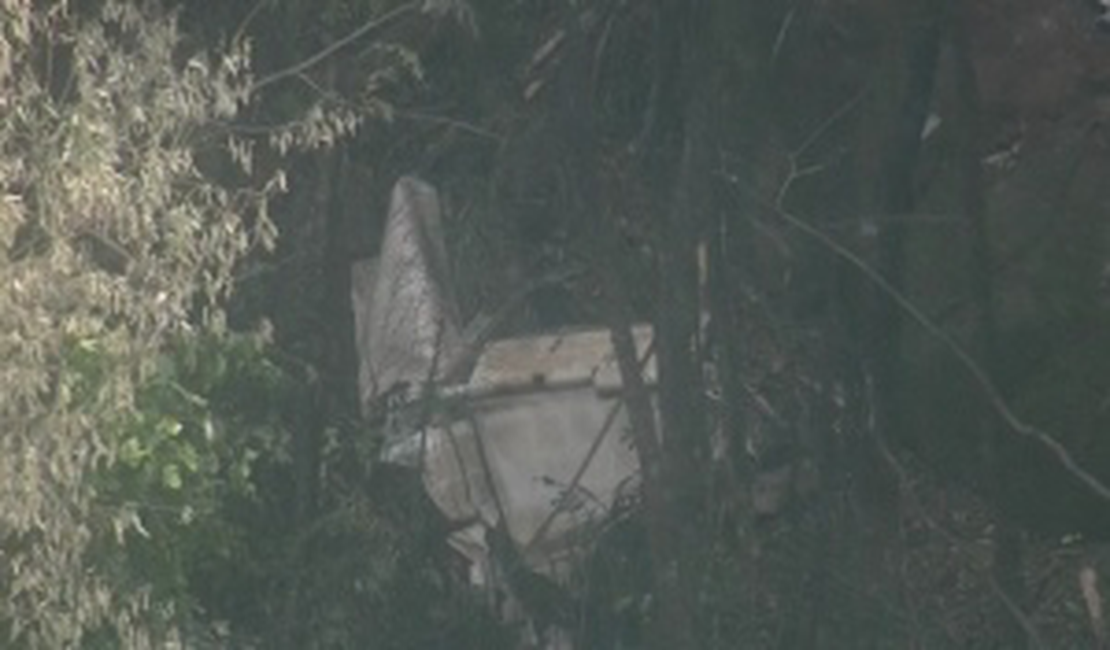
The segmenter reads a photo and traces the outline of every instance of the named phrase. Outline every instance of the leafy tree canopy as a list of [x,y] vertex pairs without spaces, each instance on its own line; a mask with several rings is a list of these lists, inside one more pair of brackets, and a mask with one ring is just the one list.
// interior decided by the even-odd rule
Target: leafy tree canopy
[[[154,607],[144,586],[125,589],[94,561],[92,550],[105,540],[146,532],[142,512],[126,499],[103,498],[121,485],[93,479],[118,463],[131,470],[131,480],[172,491],[186,489],[188,474],[202,471],[207,457],[188,443],[181,428],[198,424],[149,385],[166,370],[164,352],[170,342],[222,330],[221,304],[230,289],[237,262],[255,246],[270,246],[275,235],[265,214],[266,198],[280,188],[280,177],[231,189],[216,183],[199,167],[197,151],[222,149],[225,143],[211,126],[232,119],[248,99],[248,56],[243,48],[209,56],[183,51],[173,16],[150,5],[108,0],[92,11],[62,2],[38,3],[3,0],[0,9],[0,247],[0,461],[0,621],[6,647],[75,648],[94,630],[109,630],[128,647],[151,647]],[[250,180],[250,153],[240,145],[232,158]]]

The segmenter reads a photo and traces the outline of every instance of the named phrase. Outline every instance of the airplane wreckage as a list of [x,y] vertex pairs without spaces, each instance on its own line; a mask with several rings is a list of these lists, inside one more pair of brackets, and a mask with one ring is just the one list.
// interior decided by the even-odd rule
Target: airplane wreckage
[[[548,649],[573,647],[567,637],[544,635],[542,629],[567,632],[573,621],[567,614],[567,594],[554,585],[566,585],[596,539],[599,526],[638,494],[639,463],[628,439],[629,419],[621,401],[622,384],[608,330],[601,327],[570,329],[511,338],[497,338],[497,328],[512,316],[535,287],[522,289],[491,317],[480,316],[464,328],[451,285],[438,193],[431,185],[413,177],[402,177],[394,186],[379,257],[353,263],[351,291],[359,366],[359,392],[364,416],[385,404],[388,412],[383,460],[416,470],[428,496],[452,527],[448,541],[465,562],[472,585],[496,597],[504,620],[531,620],[540,637],[531,642]],[[816,489],[816,474],[788,465],[752,476],[750,505],[755,515],[774,515],[795,495]],[[642,323],[631,329],[647,387],[656,386],[651,326]]]
[[[448,279],[448,259],[440,223],[440,204],[434,187],[408,176],[394,186],[380,257],[356,262],[352,268],[352,297],[359,362],[359,391],[364,410],[402,392],[410,409],[396,409],[383,454],[385,460],[417,469],[427,493],[446,519],[459,525],[448,541],[468,561],[471,582],[481,588],[513,587],[499,545],[532,573],[559,583],[571,573],[590,524],[600,522],[622,498],[635,494],[639,463],[625,435],[629,423],[619,397],[621,383],[607,329],[593,328],[487,340],[504,314],[463,327]],[[649,354],[651,327],[639,326],[632,331],[641,355]],[[649,358],[643,367],[648,385],[654,382],[654,364]],[[422,404],[438,404],[433,415]]]
[[[621,400],[622,384],[608,330],[598,326],[498,339],[496,329],[513,315],[535,287],[517,292],[493,317],[480,316],[464,328],[449,280],[449,259],[442,232],[440,202],[433,186],[409,176],[395,184],[379,257],[353,263],[351,273],[361,405],[365,416],[386,404],[387,421],[383,460],[416,470],[427,495],[451,526],[449,542],[465,562],[471,584],[493,596],[504,620],[531,620],[534,628],[568,632],[567,595],[557,584],[567,585],[597,538],[598,531],[622,505],[633,501],[638,493],[639,463],[628,438],[629,420]],[[799,491],[812,492],[816,475],[787,465],[752,477],[750,506],[756,515],[774,515]],[[656,385],[651,326],[642,323],[631,330],[647,387]],[[550,635],[538,640],[539,648],[569,648],[569,639]]]

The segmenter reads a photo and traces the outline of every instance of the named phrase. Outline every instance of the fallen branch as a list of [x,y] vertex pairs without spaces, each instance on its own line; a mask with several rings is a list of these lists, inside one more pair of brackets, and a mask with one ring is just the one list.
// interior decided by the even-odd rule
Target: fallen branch
[[757,202],[787,224],[814,240],[857,269],[927,333],[949,350],[984,393],[992,407],[1012,431],[1041,445],[1076,479],[1097,496],[1110,502],[1110,489],[1099,479],[1082,467],[1065,447],[1052,435],[1040,428],[1021,419],[1007,403],[1000,390],[984,369],[979,365],[956,339],[917,307],[912,301],[857,255],[815,227],[779,206],[756,197]]

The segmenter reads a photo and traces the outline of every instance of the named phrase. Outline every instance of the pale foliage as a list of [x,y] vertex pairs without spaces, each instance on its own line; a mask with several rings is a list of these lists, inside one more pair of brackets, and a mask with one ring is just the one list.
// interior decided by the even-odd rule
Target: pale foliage
[[[59,649],[79,646],[90,630],[114,628],[128,648],[151,647],[154,642],[146,623],[157,618],[141,589],[112,584],[90,558],[91,543],[121,543],[144,529],[133,505],[98,501],[90,475],[113,462],[116,452],[110,424],[133,406],[134,394],[167,338],[193,328],[219,326],[219,304],[230,289],[234,265],[253,245],[268,244],[274,235],[264,213],[265,197],[280,184],[276,180],[249,191],[224,189],[201,173],[193,156],[200,143],[214,149],[223,145],[207,124],[228,121],[245,101],[248,83],[246,51],[182,60],[174,20],[140,10],[134,2],[110,1],[100,18],[82,20],[62,2],[0,1],[0,521],[0,646]],[[104,365],[95,382],[67,365],[73,350],[95,350]],[[234,158],[249,163],[242,149]]]

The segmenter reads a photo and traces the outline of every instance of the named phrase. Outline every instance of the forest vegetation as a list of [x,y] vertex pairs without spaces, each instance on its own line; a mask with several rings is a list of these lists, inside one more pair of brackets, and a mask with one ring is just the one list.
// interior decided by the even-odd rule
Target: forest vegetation
[[[1110,43],[1102,3],[1079,0],[118,0],[0,0],[0,646],[16,650],[190,648],[489,650],[518,647],[519,632],[466,580],[446,542],[451,529],[411,473],[381,462],[385,417],[364,417],[359,401],[350,266],[378,251],[392,185],[410,174],[439,188],[454,290],[466,318],[492,312],[543,277],[504,328],[505,336],[588,326],[610,331],[641,474],[637,497],[607,518],[564,593],[579,649],[1110,648],[1104,599],[1110,550],[1110,250]],[[639,322],[653,325],[658,385],[644,382],[632,330]]]

